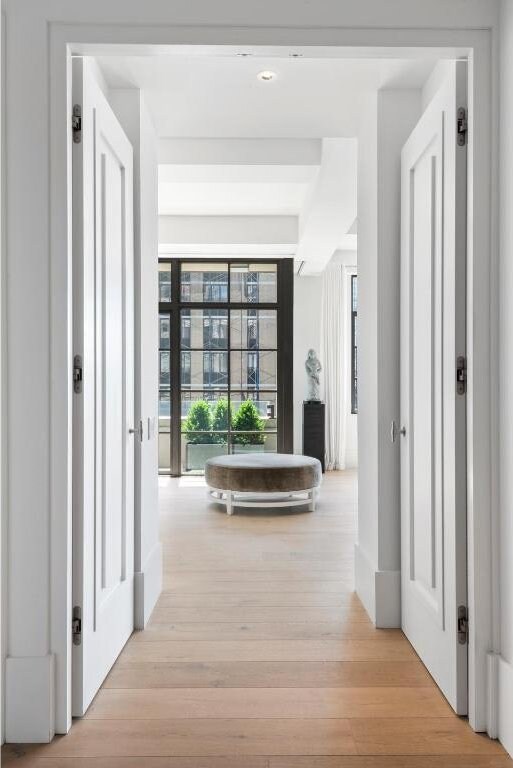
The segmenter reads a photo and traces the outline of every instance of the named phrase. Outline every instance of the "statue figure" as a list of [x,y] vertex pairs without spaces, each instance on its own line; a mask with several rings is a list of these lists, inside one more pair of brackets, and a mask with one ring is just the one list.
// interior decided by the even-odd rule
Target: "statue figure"
[[305,363],[305,367],[307,375],[308,385],[308,401],[320,401],[320,374],[322,367],[314,349],[310,349]]

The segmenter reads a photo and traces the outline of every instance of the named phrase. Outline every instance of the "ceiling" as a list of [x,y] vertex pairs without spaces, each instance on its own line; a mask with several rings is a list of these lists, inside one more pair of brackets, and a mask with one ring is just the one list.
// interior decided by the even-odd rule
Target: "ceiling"
[[[438,61],[435,57],[387,58],[327,58],[324,52],[267,52],[252,49],[246,52],[198,51],[174,54],[159,50],[156,55],[101,56],[97,58],[108,88],[137,88],[142,91],[159,138],[159,203],[161,250],[168,253],[192,252],[217,254],[224,244],[239,254],[272,253],[292,253],[303,267],[302,274],[320,273],[338,248],[356,249],[356,169],[357,141],[364,97],[382,88],[420,89]],[[268,70],[276,76],[269,82],[258,79],[258,73]]]
[[[435,63],[435,59],[334,59],[301,57],[297,58],[256,55],[240,56],[188,55],[180,56],[157,56],[99,57],[98,61],[109,86],[116,88],[138,87],[143,91],[160,137],[284,137],[289,138],[352,137],[357,135],[360,99],[363,93],[381,88],[418,88],[424,83]],[[276,80],[263,82],[256,77],[263,69],[276,72]]]
[[318,166],[276,165],[181,165],[161,164],[159,168],[159,215],[279,215],[283,216],[298,215],[303,208],[310,188],[318,173]]

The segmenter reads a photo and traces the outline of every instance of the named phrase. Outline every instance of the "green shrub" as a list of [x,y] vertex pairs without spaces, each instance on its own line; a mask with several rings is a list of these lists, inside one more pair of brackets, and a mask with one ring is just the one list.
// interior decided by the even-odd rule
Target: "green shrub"
[[265,441],[265,437],[263,433],[264,427],[264,420],[260,418],[257,408],[252,400],[247,400],[242,402],[233,420],[233,428],[237,433],[248,432],[253,432],[258,434],[234,434],[232,439],[234,444],[245,445],[262,445]]
[[[183,424],[182,430],[185,434],[188,442],[195,444],[207,444],[213,442],[212,429],[212,425],[213,421],[211,408],[208,402],[204,400],[198,400],[192,404],[187,417]],[[197,432],[203,432],[203,434],[194,434]]]
[[[228,430],[233,424],[234,417],[232,404],[225,398],[220,398],[215,405],[213,413],[213,429],[214,433],[219,432],[227,432]],[[225,435],[218,435],[217,437],[219,441],[223,442],[227,441]]]

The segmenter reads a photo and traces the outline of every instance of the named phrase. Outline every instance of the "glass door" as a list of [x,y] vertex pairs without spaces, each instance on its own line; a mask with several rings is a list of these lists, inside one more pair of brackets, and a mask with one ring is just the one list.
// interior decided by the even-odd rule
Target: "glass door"
[[[165,293],[169,301],[160,303],[160,322],[159,467],[161,472],[173,474],[202,474],[207,458],[230,453],[291,451],[292,443],[290,404],[281,408],[280,388],[288,384],[291,393],[292,369],[281,372],[279,362],[279,337],[290,328],[290,338],[285,340],[284,362],[292,361],[292,265],[289,260],[257,262],[177,260],[160,261],[160,297]],[[285,410],[284,424],[291,424],[288,433],[283,429],[282,418]],[[282,283],[287,280],[289,275],[289,290],[284,292]]]

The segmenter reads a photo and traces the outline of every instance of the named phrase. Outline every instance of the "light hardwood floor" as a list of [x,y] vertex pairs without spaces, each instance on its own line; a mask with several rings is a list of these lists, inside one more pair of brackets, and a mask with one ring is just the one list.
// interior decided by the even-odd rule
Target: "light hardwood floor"
[[353,590],[353,547],[355,538],[356,474],[339,472],[326,475],[316,513],[239,511],[231,518],[208,501],[201,478],[161,479],[162,538],[165,558],[164,590],[147,630],[133,635],[87,714],[65,737],[56,738],[50,746],[4,747],[2,764],[51,768],[505,768],[513,765],[498,743],[473,733],[467,723],[453,714],[400,630],[374,630]]

